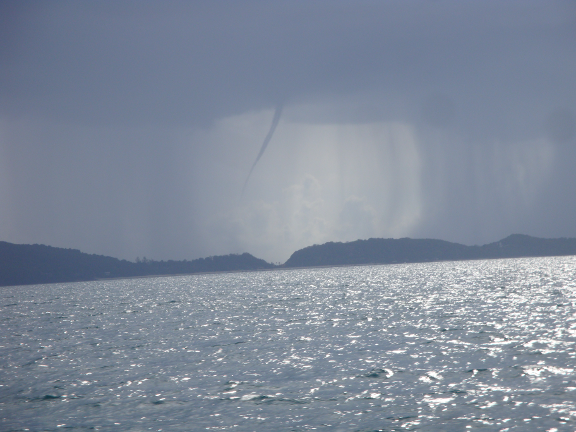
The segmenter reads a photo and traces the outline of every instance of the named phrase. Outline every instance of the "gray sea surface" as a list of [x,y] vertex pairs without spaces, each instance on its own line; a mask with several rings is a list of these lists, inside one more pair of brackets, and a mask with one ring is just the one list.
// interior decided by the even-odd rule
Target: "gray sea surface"
[[194,431],[199,430],[250,431],[413,431],[576,431],[576,256],[350,267],[184,276],[0,288],[0,431],[100,430],[105,431]]

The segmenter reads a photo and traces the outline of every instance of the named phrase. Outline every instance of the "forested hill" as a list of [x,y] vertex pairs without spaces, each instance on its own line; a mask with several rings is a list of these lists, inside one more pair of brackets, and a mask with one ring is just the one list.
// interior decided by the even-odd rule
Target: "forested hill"
[[293,253],[283,267],[327,266],[378,263],[429,262],[430,261],[480,259],[544,256],[576,255],[576,238],[541,239],[525,235],[515,234],[500,241],[480,246],[467,246],[440,240],[403,238],[399,239],[377,239],[359,240],[346,243],[337,243],[331,242],[304,248]]
[[217,256],[189,261],[159,261],[143,260],[136,263],[105,256],[83,253],[78,250],[59,248],[42,245],[20,245],[0,241],[0,286],[80,281],[92,280],[106,278],[195,273],[204,272],[235,271],[265,269],[276,267],[249,254]]
[[140,260],[136,263],[105,256],[87,254],[73,249],[66,249],[40,245],[18,245],[0,241],[0,286],[82,281],[110,278],[185,274],[205,272],[240,271],[279,268],[368,264],[380,264],[414,262],[542,256],[576,255],[576,238],[543,239],[522,235],[512,235],[500,241],[481,246],[470,246],[433,239],[375,239],[361,240],[345,243],[329,243],[307,247],[295,252],[283,266],[276,266],[249,254],[217,256],[189,261],[164,261]]

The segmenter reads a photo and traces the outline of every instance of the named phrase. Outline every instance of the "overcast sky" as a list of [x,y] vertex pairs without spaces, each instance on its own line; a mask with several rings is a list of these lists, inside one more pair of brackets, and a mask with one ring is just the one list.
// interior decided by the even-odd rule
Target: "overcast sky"
[[[31,1],[0,2],[0,240],[18,243],[38,243],[124,258],[183,259],[246,252],[269,261],[284,261],[297,249],[316,243],[383,237],[436,238],[468,244],[485,244],[517,232],[542,237],[576,237],[576,5],[575,1],[334,1]],[[282,110],[276,130],[242,191],[278,108]]]

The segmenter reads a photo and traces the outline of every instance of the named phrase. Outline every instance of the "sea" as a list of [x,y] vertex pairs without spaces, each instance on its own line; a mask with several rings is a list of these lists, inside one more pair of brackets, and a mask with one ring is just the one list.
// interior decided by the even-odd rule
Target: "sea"
[[511,431],[576,431],[576,256],[263,271],[114,280],[0,288],[0,431]]

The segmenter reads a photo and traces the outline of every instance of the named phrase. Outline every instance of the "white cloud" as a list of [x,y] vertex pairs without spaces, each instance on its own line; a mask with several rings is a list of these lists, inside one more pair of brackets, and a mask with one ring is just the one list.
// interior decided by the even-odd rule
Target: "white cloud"
[[[413,129],[409,125],[400,123],[336,124],[312,124],[282,120],[267,151],[256,168],[248,184],[244,198],[231,208],[222,209],[212,221],[207,235],[219,237],[222,244],[228,243],[239,249],[277,261],[285,261],[293,251],[312,244],[330,241],[351,241],[359,238],[380,237],[395,237],[409,234],[418,223],[422,213],[421,192],[421,162]],[[265,134],[265,122],[256,118],[269,120],[272,112],[260,112],[225,120],[211,132],[221,140],[236,142],[246,140],[248,125],[256,125]],[[243,160],[246,175],[250,165],[244,154],[237,159]],[[252,144],[252,158],[257,153],[257,146]],[[239,173],[237,182],[243,181]]]

